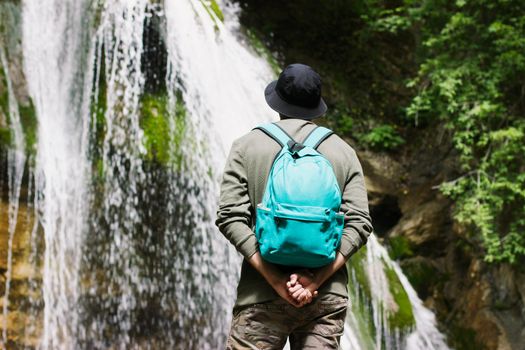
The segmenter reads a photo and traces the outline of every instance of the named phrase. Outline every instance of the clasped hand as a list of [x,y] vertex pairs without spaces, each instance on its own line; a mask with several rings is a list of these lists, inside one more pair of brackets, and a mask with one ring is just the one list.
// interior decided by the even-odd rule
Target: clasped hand
[[273,288],[279,296],[291,304],[297,307],[301,307],[311,302],[318,294],[317,289],[338,269],[344,265],[345,261],[345,257],[339,253],[333,263],[327,265],[317,269],[313,272],[305,269],[298,271],[288,276],[276,268],[274,265],[263,260],[259,252],[255,252],[249,259],[249,262],[267,281]]
[[291,274],[288,281],[285,283],[294,306],[301,307],[305,305],[310,303],[316,297],[318,293],[317,289],[318,287],[315,281],[315,274],[308,270],[303,270],[296,273]]

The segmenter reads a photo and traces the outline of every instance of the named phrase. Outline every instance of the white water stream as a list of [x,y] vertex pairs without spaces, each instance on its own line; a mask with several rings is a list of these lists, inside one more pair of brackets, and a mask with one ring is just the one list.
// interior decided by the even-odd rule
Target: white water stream
[[[226,16],[222,23],[201,0],[172,0],[153,5],[147,0],[123,1],[23,0],[23,32],[24,70],[38,119],[38,138],[35,175],[39,219],[43,227],[45,248],[42,258],[43,326],[39,347],[43,349],[111,348],[146,348],[215,349],[223,347],[230,320],[240,259],[214,226],[218,186],[228,150],[234,140],[254,127],[277,117],[264,102],[263,89],[275,76],[268,63],[239,41],[237,8],[229,3],[219,2]],[[442,336],[437,330],[432,313],[424,307],[398,267],[373,236],[368,244],[368,276],[373,290],[372,317],[377,332],[369,344],[361,341],[362,335],[349,319],[342,342],[342,349],[381,348],[381,343],[396,344],[395,348],[422,349],[447,349]],[[157,31],[165,51],[166,77],[164,83],[168,113],[155,118],[167,118],[169,135],[184,134],[183,140],[170,139],[168,171],[162,172],[146,162],[145,132],[141,123],[143,96],[156,94],[146,90],[147,71],[142,63],[149,49],[143,32]],[[395,270],[410,298],[417,326],[406,339],[384,342],[383,337],[401,337],[389,333],[380,301],[389,302],[388,284],[378,260],[384,261]],[[10,162],[10,202],[16,211],[25,159],[15,155]],[[10,110],[11,129],[14,134],[14,154],[24,149],[23,135],[15,110]],[[183,102],[185,107],[184,127],[177,119],[176,108]],[[10,213],[10,232],[16,228],[16,214]],[[4,323],[9,310],[7,301],[4,305]],[[175,165],[179,154],[183,157],[182,164]],[[4,324],[4,342],[8,335]]]
[[43,197],[39,207],[41,214],[39,219],[43,227],[45,246],[42,286],[44,303],[43,322],[44,327],[41,342],[41,348],[73,348],[78,327],[77,306],[80,294],[80,267],[85,234],[89,171],[87,159],[90,86],[93,70],[89,60],[92,50],[87,39],[90,28],[85,16],[86,4],[75,0],[65,1],[61,0],[49,1],[29,0],[23,2],[23,35],[24,69],[30,94],[34,103],[38,120],[38,138],[36,164],[36,191]]
[[8,196],[9,200],[8,215],[8,248],[6,280],[3,308],[3,321],[2,344],[7,343],[7,334],[6,330],[9,305],[10,288],[12,275],[13,257],[13,241],[17,224],[20,194],[20,192],[26,159],[25,150],[25,139],[22,128],[20,118],[18,103],[13,90],[12,82],[9,71],[9,66],[4,47],[0,47],[0,62],[4,73],[7,86],[8,103],[9,107],[7,112],[9,116],[9,127],[11,131],[12,142],[12,146],[8,151],[8,185],[9,189]]

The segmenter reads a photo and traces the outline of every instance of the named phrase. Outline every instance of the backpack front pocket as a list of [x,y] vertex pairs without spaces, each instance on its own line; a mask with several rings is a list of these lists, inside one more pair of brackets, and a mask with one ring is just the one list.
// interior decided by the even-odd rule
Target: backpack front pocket
[[335,259],[335,252],[340,242],[342,231],[342,221],[340,215],[329,209],[309,206],[295,206],[283,204],[277,204],[274,212],[259,205],[257,209],[256,234],[259,241],[261,254],[268,261],[280,264],[297,266],[316,267],[326,265]]

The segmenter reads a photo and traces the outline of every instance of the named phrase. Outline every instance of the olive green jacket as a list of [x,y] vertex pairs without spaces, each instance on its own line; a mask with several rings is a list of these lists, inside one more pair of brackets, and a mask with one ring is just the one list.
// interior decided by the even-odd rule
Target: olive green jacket
[[[279,144],[261,131],[256,129],[234,141],[226,163],[222,181],[216,224],[221,232],[245,258],[242,265],[240,279],[238,284],[236,305],[240,306],[272,300],[279,297],[268,283],[246,260],[258,251],[258,244],[253,229],[255,222],[255,207],[262,200],[268,175],[275,157],[280,150]],[[338,136],[333,133],[317,149],[331,162],[342,193],[341,211],[345,213],[345,225],[339,251],[348,258],[367,242],[368,237],[373,230],[369,213],[367,195],[362,168],[354,150]],[[285,119],[277,122],[295,141],[302,142],[305,138],[317,125],[312,122],[299,119]],[[346,269],[342,268],[337,272],[320,288],[319,293],[331,293],[347,296],[348,277]]]

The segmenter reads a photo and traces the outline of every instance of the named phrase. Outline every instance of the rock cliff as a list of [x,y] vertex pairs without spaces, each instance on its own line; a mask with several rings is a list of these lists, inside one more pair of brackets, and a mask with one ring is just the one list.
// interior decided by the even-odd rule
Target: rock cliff
[[417,137],[404,152],[386,154],[366,151],[358,152],[366,175],[370,207],[376,232],[389,247],[391,256],[399,261],[401,266],[427,307],[436,312],[440,326],[455,349],[525,349],[525,271],[505,264],[496,265],[485,263],[478,244],[470,239],[465,228],[453,221],[454,203],[440,193],[438,184],[458,177],[454,159],[455,155],[448,144],[446,132],[433,130]]

